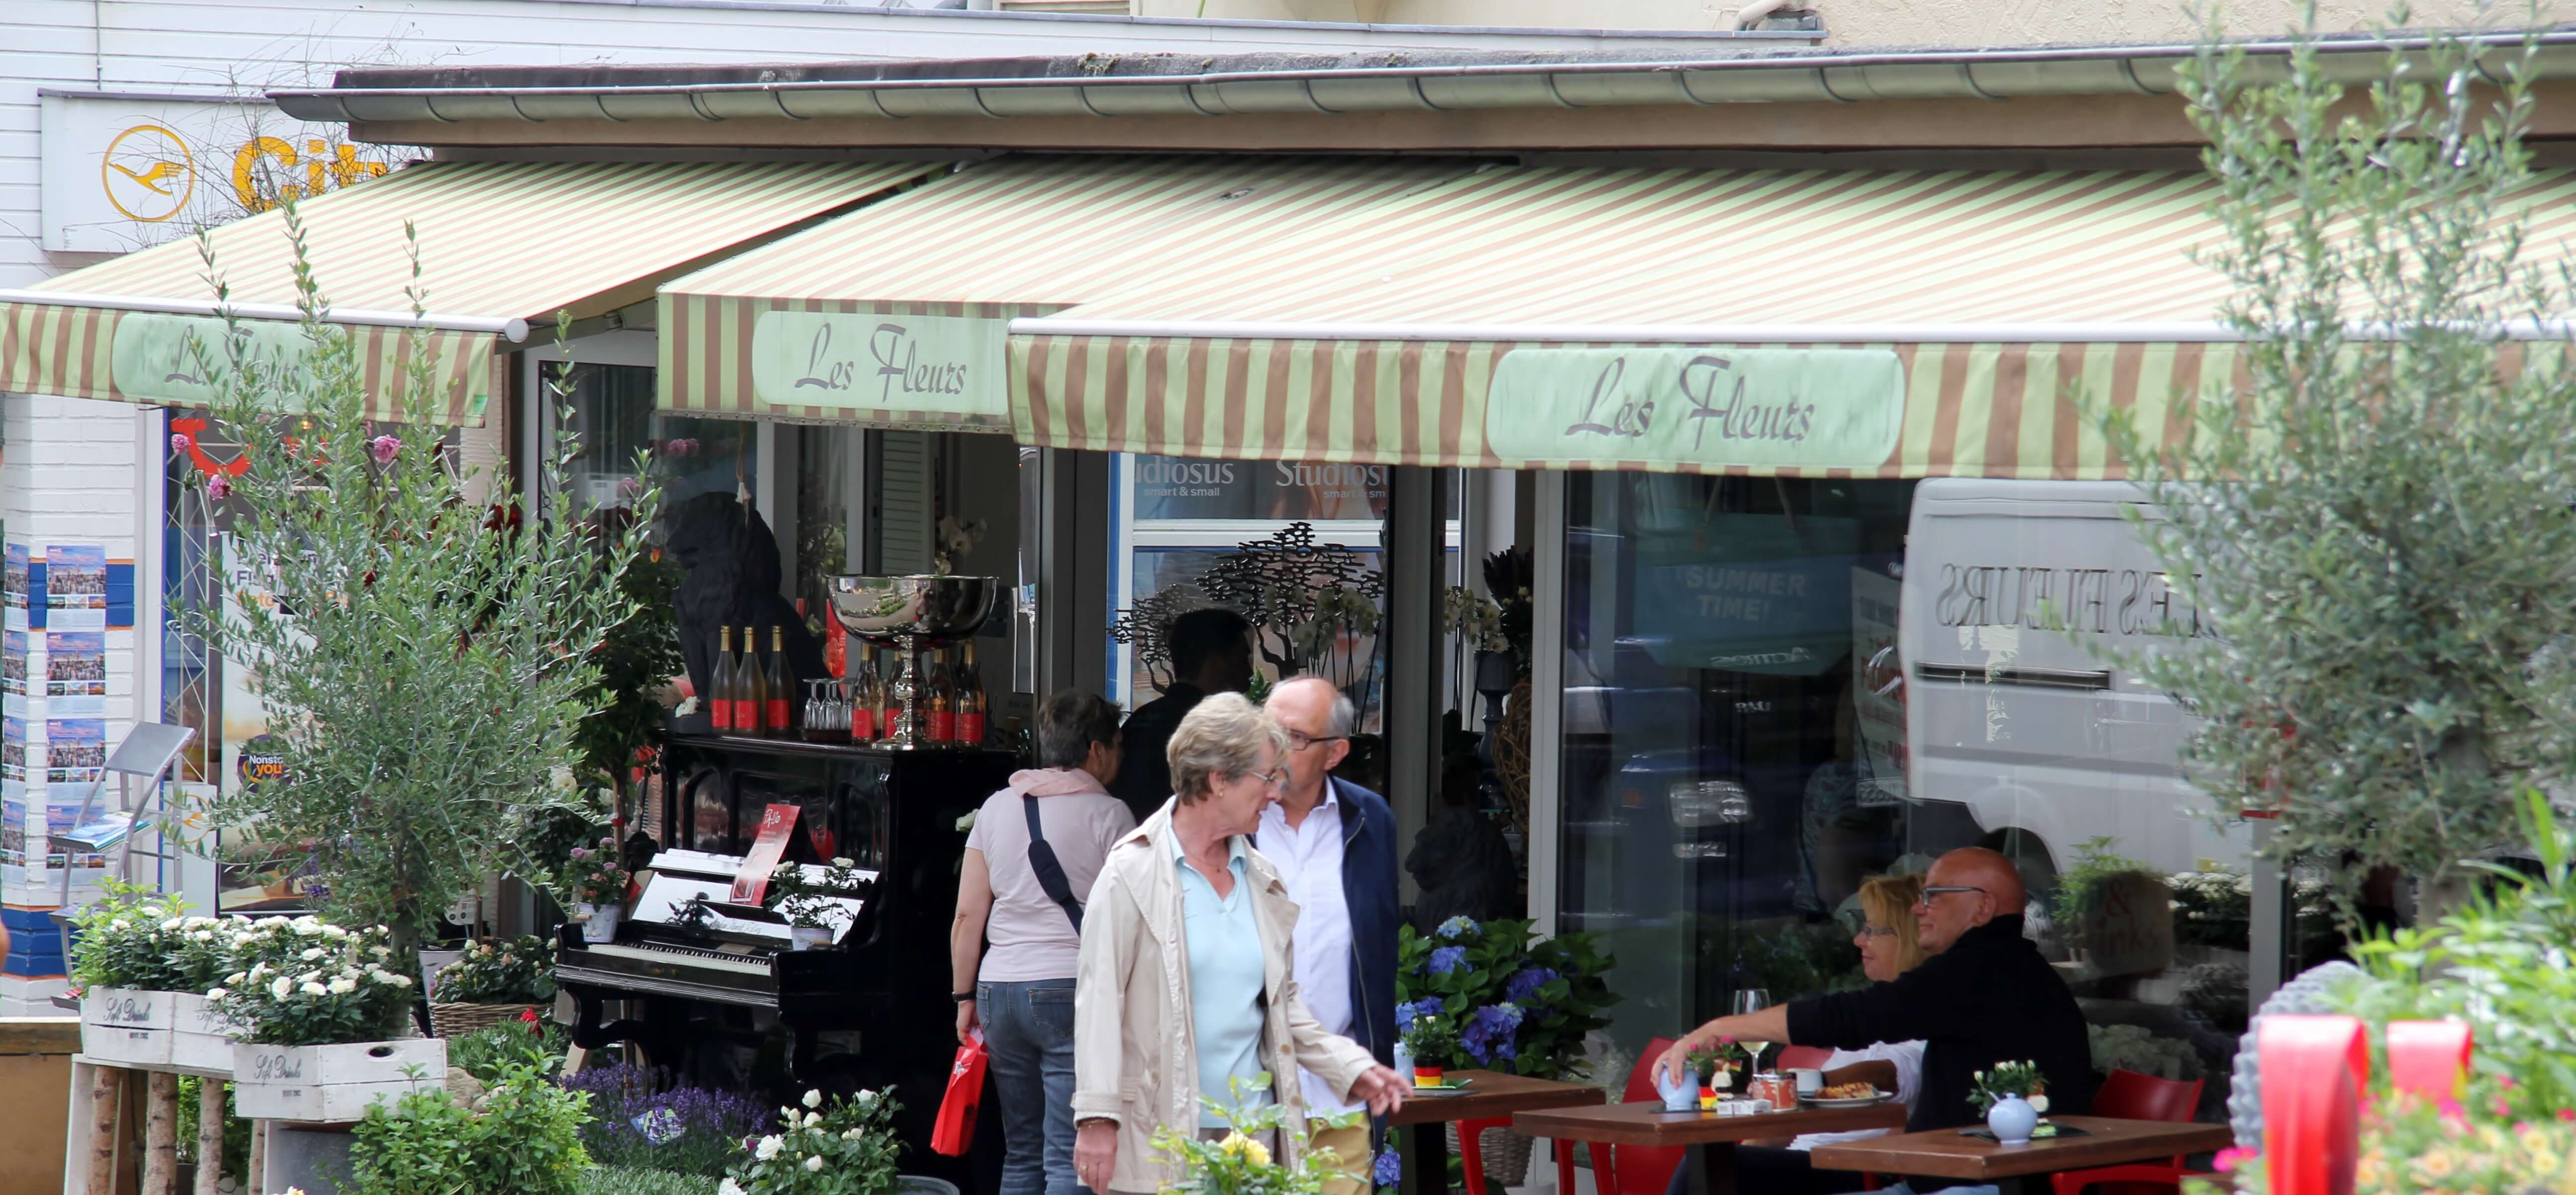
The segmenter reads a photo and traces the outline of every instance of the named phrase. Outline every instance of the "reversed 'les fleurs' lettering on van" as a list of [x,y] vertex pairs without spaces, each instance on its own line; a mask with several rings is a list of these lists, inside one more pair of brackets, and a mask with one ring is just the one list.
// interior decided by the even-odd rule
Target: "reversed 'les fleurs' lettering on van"
[[2170,590],[2165,572],[2150,570],[1944,564],[1932,611],[1941,626],[2018,626],[2033,630],[2128,636],[2203,637],[2215,633],[2202,623],[2197,610],[2179,601]]
[[1622,349],[1523,349],[1506,354],[1496,365],[1485,417],[1487,437],[1498,456],[1508,460],[1584,463],[1664,462],[1710,466],[1873,467],[1888,459],[1902,426],[1903,365],[1892,351],[1840,349],[1723,349],[1639,346]]

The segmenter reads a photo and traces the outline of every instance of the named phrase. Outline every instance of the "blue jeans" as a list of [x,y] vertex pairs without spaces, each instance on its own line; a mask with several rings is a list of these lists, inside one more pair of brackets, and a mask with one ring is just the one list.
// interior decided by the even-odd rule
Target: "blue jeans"
[[1006,1144],[1001,1187],[1005,1192],[1051,1195],[1085,1195],[1073,1167],[1075,1132],[1071,1103],[1075,1083],[1073,1022],[1076,980],[1068,978],[1031,981],[977,983],[977,1014],[986,1036],[990,1071]]

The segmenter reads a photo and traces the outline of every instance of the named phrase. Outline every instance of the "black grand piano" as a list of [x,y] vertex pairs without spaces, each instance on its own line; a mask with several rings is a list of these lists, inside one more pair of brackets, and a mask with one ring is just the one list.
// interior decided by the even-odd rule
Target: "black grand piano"
[[[639,1042],[649,1060],[696,1084],[762,1091],[783,1099],[809,1086],[838,1090],[894,1085],[906,1109],[897,1127],[910,1144],[906,1168],[932,1173],[926,1142],[955,1047],[947,943],[966,834],[956,824],[1006,782],[1017,761],[1005,751],[909,751],[707,735],[674,735],[662,755],[664,839],[639,878],[644,891],[609,943],[586,943],[577,924],[565,926],[555,972],[578,1009],[574,1043],[592,1050],[619,1040]],[[843,856],[872,878],[830,947],[794,951],[786,924],[701,910],[689,897],[709,893],[721,901],[771,804],[797,805],[798,823],[779,866],[824,864]],[[610,1002],[623,1002],[626,1014],[610,1020]]]

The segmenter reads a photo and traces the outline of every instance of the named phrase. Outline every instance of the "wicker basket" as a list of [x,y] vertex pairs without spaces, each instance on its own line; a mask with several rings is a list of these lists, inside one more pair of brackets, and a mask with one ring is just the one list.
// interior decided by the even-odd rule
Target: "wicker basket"
[[432,1035],[441,1038],[453,1038],[484,1029],[519,1021],[526,1012],[538,1009],[536,1005],[521,1003],[487,1003],[433,1002],[429,1005]]
[[[1478,1141],[1485,1179],[1508,1186],[1517,1186],[1525,1183],[1536,1139],[1501,1127],[1490,1127],[1481,1131]],[[1461,1150],[1455,1121],[1445,1125],[1449,1151],[1454,1155]]]

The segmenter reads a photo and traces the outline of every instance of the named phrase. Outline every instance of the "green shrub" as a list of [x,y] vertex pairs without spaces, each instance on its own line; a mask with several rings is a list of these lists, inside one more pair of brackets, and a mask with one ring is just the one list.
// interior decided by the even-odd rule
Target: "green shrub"
[[502,1078],[489,1089],[479,1112],[456,1103],[443,1089],[411,1092],[391,1107],[378,1102],[357,1128],[351,1155],[354,1180],[350,1195],[579,1195],[591,1163],[581,1145],[580,1128],[588,1119],[588,1096],[556,1086],[539,1067],[515,1064],[504,1067]]
[[584,1173],[579,1188],[579,1195],[714,1195],[718,1180],[708,1177],[661,1170],[615,1167],[598,1167]]
[[446,1039],[449,1065],[466,1071],[487,1085],[501,1080],[507,1067],[513,1064],[536,1066],[551,1073],[568,1053],[569,1035],[559,1026],[541,1019],[534,1021],[514,1021]]

